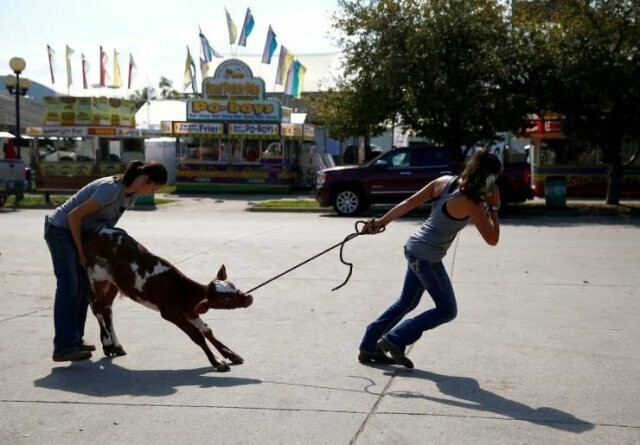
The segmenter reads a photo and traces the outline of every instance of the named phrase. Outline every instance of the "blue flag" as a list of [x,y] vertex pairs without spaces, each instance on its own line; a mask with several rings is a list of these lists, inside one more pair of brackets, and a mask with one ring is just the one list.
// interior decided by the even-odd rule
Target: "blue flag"
[[275,34],[272,29],[270,25],[269,27],[265,44],[262,59],[262,63],[269,64],[274,53],[278,46],[276,38],[276,34]]
[[242,28],[240,37],[238,43],[239,46],[246,46],[246,40],[248,36],[249,36],[253,29],[255,24],[253,16],[251,12],[250,8],[247,8],[244,23]]

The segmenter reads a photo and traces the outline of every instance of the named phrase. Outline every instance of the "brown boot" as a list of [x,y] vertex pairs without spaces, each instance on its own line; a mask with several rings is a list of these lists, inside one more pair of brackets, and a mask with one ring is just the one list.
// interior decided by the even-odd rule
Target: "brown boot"
[[414,368],[413,362],[405,355],[404,351],[393,344],[387,340],[383,336],[377,343],[378,347],[383,351],[390,354],[397,363],[402,365],[407,368]]
[[92,356],[91,352],[78,349],[75,349],[61,354],[53,356],[53,361],[57,362],[74,361],[79,361],[88,359]]

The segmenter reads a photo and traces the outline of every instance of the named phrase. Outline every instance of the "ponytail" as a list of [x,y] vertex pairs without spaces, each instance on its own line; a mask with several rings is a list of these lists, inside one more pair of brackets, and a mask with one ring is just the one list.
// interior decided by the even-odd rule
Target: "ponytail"
[[151,161],[144,163],[139,160],[134,160],[129,163],[126,168],[124,173],[113,176],[116,180],[122,182],[125,187],[130,186],[137,177],[143,174],[148,176],[150,182],[156,184],[165,185],[167,181],[168,176],[166,168],[160,162]]

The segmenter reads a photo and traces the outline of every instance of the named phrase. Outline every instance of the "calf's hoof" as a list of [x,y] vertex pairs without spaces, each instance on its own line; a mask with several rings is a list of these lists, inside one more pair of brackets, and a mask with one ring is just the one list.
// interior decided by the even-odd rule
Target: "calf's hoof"
[[216,363],[218,364],[214,364],[214,368],[215,368],[217,372],[226,372],[230,371],[230,368],[228,364],[224,363]]
[[126,355],[126,351],[120,345],[116,346],[110,345],[112,346],[103,346],[103,351],[105,356],[110,357],[122,356]]
[[228,358],[231,362],[232,364],[236,365],[243,364],[244,362],[243,358],[237,355],[233,355],[235,356],[229,356]]

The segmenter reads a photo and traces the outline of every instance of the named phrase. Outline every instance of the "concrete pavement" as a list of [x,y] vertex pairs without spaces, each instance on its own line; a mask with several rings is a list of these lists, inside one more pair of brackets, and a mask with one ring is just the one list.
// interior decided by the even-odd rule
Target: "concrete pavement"
[[[53,274],[41,231],[46,210],[0,210],[0,443],[7,443],[181,443],[268,444],[581,443],[640,443],[640,274],[640,227],[634,219],[520,217],[503,220],[500,246],[486,246],[472,226],[463,230],[445,260],[458,296],[459,318],[427,334],[408,352],[417,369],[408,370],[392,366],[363,366],[356,361],[358,344],[365,326],[392,302],[400,290],[405,265],[401,250],[405,239],[421,220],[409,217],[393,224],[384,234],[357,238],[346,244],[344,258],[354,264],[352,280],[342,289],[330,292],[346,278],[347,268],[339,262],[337,249],[254,292],[255,304],[248,309],[209,312],[203,316],[218,337],[246,360],[228,373],[213,373],[202,351],[177,329],[154,312],[127,299],[117,299],[114,308],[115,328],[128,356],[104,359],[99,348],[91,361],[72,364],[51,362]],[[225,263],[230,280],[243,289],[251,288],[334,244],[353,230],[354,219],[315,214],[245,212],[247,200],[224,198],[184,198],[153,211],[128,211],[119,225],[154,252],[173,262],[187,275],[203,283],[212,279],[221,263]],[[86,339],[99,345],[98,325],[89,314]],[[433,305],[426,295],[418,309]]]

